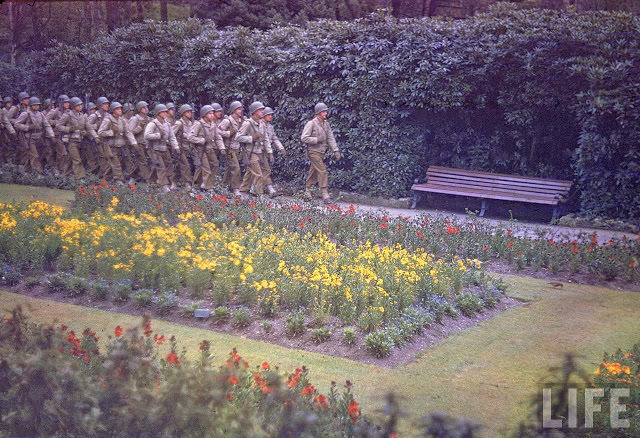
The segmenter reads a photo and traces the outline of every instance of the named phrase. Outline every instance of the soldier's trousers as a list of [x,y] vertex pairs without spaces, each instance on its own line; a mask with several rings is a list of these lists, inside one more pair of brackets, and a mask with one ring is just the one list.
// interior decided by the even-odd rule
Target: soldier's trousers
[[90,173],[97,175],[99,171],[98,156],[96,145],[94,141],[86,139],[82,142],[81,146],[81,155],[83,159],[86,164],[86,170]]
[[22,162],[25,171],[33,171],[38,173],[42,173],[42,167],[39,154],[38,149],[42,143],[46,141],[44,138],[34,138],[27,133],[24,144],[25,148]]
[[98,159],[99,171],[98,176],[101,178],[106,179],[110,177],[112,173],[111,167],[111,163],[109,157],[110,146],[107,145],[103,139],[100,144],[96,144],[98,153]]
[[193,179],[193,185],[202,187],[206,189],[211,189],[213,185],[206,186],[211,183],[211,170],[205,145],[196,145],[193,151],[193,160],[195,169]]
[[105,143],[103,146],[103,150],[108,159],[113,177],[114,180],[122,182],[124,179],[121,162],[121,148]]
[[321,189],[324,188],[328,188],[328,173],[325,165],[323,159],[324,154],[316,151],[308,150],[307,151],[310,162],[310,166],[307,178],[306,179],[306,188],[309,189],[317,183]]
[[272,172],[270,164],[268,158],[268,154],[264,153],[263,155],[263,159],[261,163],[261,169],[262,173],[263,185],[264,186],[272,185],[271,172]]
[[126,164],[128,177],[138,180],[143,179],[149,184],[151,181],[151,171],[147,163],[147,156],[145,150],[145,145],[138,144],[136,145],[127,145],[127,162]]
[[217,178],[220,174],[219,166],[218,151],[210,148],[206,148],[206,153],[209,165],[210,171],[209,177],[209,181],[205,183],[207,189],[213,188]]
[[81,145],[79,140],[70,140],[67,149],[70,159],[74,176],[78,180],[86,177],[86,172],[82,160],[80,152]]
[[54,143],[49,139],[42,139],[44,140],[40,143],[40,147],[38,151],[41,158],[43,158],[43,165],[50,169],[54,169],[57,167],[56,164],[54,149]]
[[223,181],[223,183],[229,186],[232,190],[239,189],[241,185],[242,181],[242,176],[240,163],[239,158],[240,151],[238,150],[229,149],[227,152],[227,158],[225,171]]
[[61,174],[66,175],[70,174],[71,170],[71,161],[65,144],[60,137],[55,137],[55,145],[56,159],[57,167]]
[[14,163],[14,158],[16,146],[16,137],[10,135],[7,131],[3,130],[0,134],[0,164],[10,163]]
[[181,147],[181,150],[177,157],[178,163],[179,164],[180,180],[182,183],[191,185],[193,180],[193,176],[190,162],[188,156],[188,151],[183,147]]
[[174,167],[173,162],[170,151],[153,151],[153,157],[154,165],[157,175],[157,182],[160,186],[164,186],[174,182]]
[[262,169],[265,158],[263,153],[256,153],[254,152],[250,154],[250,162],[245,171],[241,186],[239,190],[242,192],[248,192],[253,185],[255,193],[260,194],[262,193],[263,179]]

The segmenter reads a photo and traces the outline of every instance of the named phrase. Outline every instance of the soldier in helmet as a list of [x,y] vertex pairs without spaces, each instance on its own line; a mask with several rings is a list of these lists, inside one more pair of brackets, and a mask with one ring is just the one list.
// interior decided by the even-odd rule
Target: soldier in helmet
[[244,121],[242,104],[238,101],[232,101],[229,107],[229,115],[220,120],[218,130],[223,139],[227,152],[225,172],[223,180],[223,184],[227,184],[233,192],[234,196],[240,196],[240,188],[242,180],[241,165],[240,166],[241,144],[234,138]]
[[127,167],[129,170],[129,184],[134,184],[136,180],[144,179],[148,185],[152,183],[152,171],[148,163],[147,150],[147,142],[144,136],[144,132],[145,128],[151,119],[148,115],[148,103],[144,101],[139,101],[136,105],[137,114],[130,119],[128,123],[130,130],[135,137],[138,144],[137,146],[131,146],[129,150]]
[[190,138],[193,143],[197,144],[201,167],[196,169],[194,176],[194,184],[200,181],[200,189],[211,190],[219,173],[219,153],[224,152],[225,147],[221,136],[214,121],[215,115],[215,111],[211,105],[205,105],[200,109],[201,119],[194,126]]
[[[277,136],[274,128],[271,122],[275,111],[271,107],[266,107],[264,111],[263,121],[265,122],[267,135],[272,146],[273,149],[275,147],[284,157],[286,155],[286,151]],[[266,161],[263,170],[263,175],[265,187],[267,194],[274,196],[276,194],[271,178],[271,169],[270,164],[274,162],[273,153],[268,155],[268,161]]]
[[173,126],[173,130],[180,148],[180,154],[178,158],[178,162],[180,174],[180,181],[184,184],[186,189],[190,191],[193,181],[193,175],[189,159],[192,155],[192,146],[189,137],[194,125],[193,114],[193,109],[189,104],[184,104],[179,107],[178,114],[180,119],[175,122]]
[[170,102],[166,104],[167,110],[167,122],[169,122],[172,126],[175,122],[175,104],[172,102]]
[[89,102],[88,104],[87,113],[88,111],[88,116],[90,116],[94,114],[96,112],[97,108],[96,104],[92,102]]
[[[9,109],[7,115],[15,129],[15,124],[20,115],[28,111],[29,109],[29,101],[30,97],[27,92],[23,91],[18,94],[18,103]],[[17,134],[17,142],[15,152],[15,164],[23,167],[23,163],[28,159],[27,150],[28,152],[28,147],[24,132],[16,128]]]
[[128,122],[134,115],[135,114],[134,107],[131,103],[128,102],[123,105],[123,115],[124,119]]
[[323,103],[319,103],[315,105],[315,117],[305,124],[301,137],[302,142],[307,145],[307,152],[310,163],[310,167],[306,182],[305,198],[311,199],[311,194],[310,190],[315,184],[319,184],[323,200],[327,204],[332,203],[328,190],[328,173],[323,160],[325,153],[329,147],[332,151],[336,160],[340,160],[341,156],[337,144],[330,126],[326,119],[328,116],[328,107]]
[[82,142],[86,135],[90,135],[95,142],[99,143],[100,139],[93,127],[88,121],[87,115],[82,112],[83,106],[82,100],[77,97],[73,97],[70,101],[71,111],[63,115],[58,124],[59,130],[65,134],[68,138],[68,151],[71,159],[74,176],[77,180],[81,180],[86,177],[86,172],[84,168],[80,151]]
[[172,125],[167,121],[167,107],[162,104],[157,104],[153,111],[155,118],[147,124],[144,132],[144,136],[153,155],[153,161],[155,165],[157,174],[157,182],[161,186],[164,193],[176,188],[174,179],[174,167],[169,148],[170,146],[174,151],[179,152],[179,147],[173,131]]
[[29,110],[30,96],[27,92],[23,91],[18,94],[18,112],[17,116],[23,112],[27,112]]
[[123,150],[127,143],[136,145],[137,143],[126,122],[122,116],[122,105],[118,102],[113,101],[109,107],[110,113],[106,114],[97,132],[100,137],[104,139],[103,146],[103,151],[108,158],[111,166],[113,178],[118,184],[123,184],[124,178],[121,161],[122,160]]
[[54,133],[44,114],[40,111],[41,103],[37,97],[31,97],[29,101],[30,105],[29,110],[20,114],[15,124],[15,128],[24,133],[25,144],[27,149],[26,158],[21,164],[25,172],[31,170],[42,174],[42,168],[38,152],[38,148],[44,141],[44,136],[54,138]]
[[16,132],[9,116],[9,111],[12,107],[13,100],[10,96],[4,97],[3,106],[0,110],[0,164],[13,163],[13,157],[15,149],[15,142],[17,139]]
[[55,150],[57,169],[61,174],[66,175],[70,174],[71,168],[70,158],[67,151],[68,136],[62,134],[62,132],[58,127],[59,120],[61,119],[64,114],[70,112],[70,98],[65,94],[63,94],[58,97],[58,106],[50,111],[47,115],[48,120],[54,130],[55,136]]
[[[97,160],[98,170],[93,172],[101,178],[107,179],[111,173],[111,167],[108,155],[103,149],[105,145],[102,143],[92,143]],[[88,117],[88,121],[97,132],[100,127],[102,122],[108,113],[110,104],[110,101],[105,97],[99,97],[96,102],[96,111]]]
[[262,189],[264,185],[263,170],[266,160],[265,155],[272,154],[271,144],[266,132],[266,125],[262,119],[265,107],[261,102],[255,101],[249,107],[250,118],[243,122],[235,137],[236,140],[243,145],[245,153],[247,157],[248,164],[244,174],[241,186],[239,190],[243,195],[252,190],[254,194],[262,194]]
[[49,112],[53,107],[52,99],[48,98],[44,100],[42,110],[45,114]]
[[[55,174],[57,171],[57,163],[55,155],[55,144],[45,139],[46,140],[39,145],[39,157],[43,160],[42,165],[45,166]],[[46,117],[53,108],[53,103],[51,99],[48,98],[44,100],[42,107],[42,111]]]

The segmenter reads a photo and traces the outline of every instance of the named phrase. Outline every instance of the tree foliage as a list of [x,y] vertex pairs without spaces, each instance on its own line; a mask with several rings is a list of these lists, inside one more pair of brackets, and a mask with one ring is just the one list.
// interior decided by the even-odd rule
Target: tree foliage
[[284,26],[265,31],[236,27],[220,30],[210,21],[191,20],[166,24],[151,22],[132,25],[83,47],[60,45],[32,56],[29,66],[32,87],[44,94],[89,92],[93,99],[102,94],[129,102],[136,99],[204,103],[259,98],[277,110],[275,124],[284,143],[292,152],[276,172],[286,178],[303,178],[307,158],[298,136],[316,101],[324,101],[332,108],[331,121],[346,158],[332,166],[333,185],[373,194],[406,195],[414,178],[424,176],[426,166],[433,164],[537,176],[577,180],[576,198],[584,212],[630,218],[640,216],[640,200],[637,195],[639,122],[637,113],[640,52],[640,18],[619,12],[560,12],[548,10],[519,10],[503,3],[469,20],[411,19],[398,20],[377,14],[350,22],[323,20],[299,26]]

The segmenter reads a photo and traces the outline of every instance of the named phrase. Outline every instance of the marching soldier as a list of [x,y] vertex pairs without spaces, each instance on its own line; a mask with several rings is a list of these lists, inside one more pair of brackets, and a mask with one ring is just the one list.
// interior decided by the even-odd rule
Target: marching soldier
[[30,98],[29,94],[27,92],[23,91],[18,94],[18,105],[16,117],[17,118],[21,113],[26,112],[29,110],[29,106]]
[[328,190],[328,173],[323,160],[324,155],[329,147],[332,151],[336,160],[340,160],[341,155],[329,123],[327,122],[328,108],[324,103],[317,103],[314,109],[316,116],[305,124],[301,137],[302,142],[307,145],[307,152],[310,163],[310,167],[306,182],[305,198],[311,199],[311,194],[310,190],[315,184],[319,184],[323,200],[327,204],[332,203]]
[[175,184],[173,172],[173,164],[171,155],[168,149],[169,145],[175,152],[179,152],[179,147],[172,128],[167,119],[167,107],[162,104],[157,104],[154,109],[155,118],[147,124],[144,132],[144,136],[153,155],[153,161],[156,167],[157,177],[158,184],[162,187],[162,191],[166,193],[175,188]]
[[[17,142],[15,152],[15,162],[19,167],[19,169],[24,169],[24,163],[28,161],[28,144],[23,131],[17,129]],[[18,104],[10,109],[9,113],[7,115],[12,123],[14,124],[14,129],[17,120],[22,113],[26,113],[29,109],[29,101],[30,97],[27,92],[23,91],[18,94]]]
[[70,101],[71,111],[63,115],[58,124],[58,129],[68,137],[68,150],[71,160],[74,176],[77,180],[81,180],[86,177],[86,173],[80,152],[83,139],[88,133],[97,144],[100,140],[92,125],[89,123],[87,115],[82,112],[83,107],[82,100],[77,97],[73,97]]
[[[95,173],[101,178],[108,178],[111,172],[111,167],[108,156],[103,149],[104,147],[104,143],[92,143],[95,153],[99,170]],[[104,118],[108,114],[110,101],[105,97],[99,97],[96,102],[96,111],[87,119],[97,133]]]
[[198,153],[200,161],[200,173],[197,167],[194,177],[194,184],[201,180],[200,189],[211,190],[214,185],[219,172],[219,154],[224,153],[226,149],[221,136],[214,121],[215,115],[214,108],[210,105],[205,105],[200,109],[201,119],[194,126],[190,138],[192,142],[197,144]]
[[145,180],[147,184],[151,184],[152,180],[152,171],[148,165],[147,156],[147,142],[144,135],[144,130],[151,119],[148,115],[148,103],[144,101],[139,101],[136,105],[137,114],[131,118],[128,122],[129,129],[134,136],[137,142],[137,146],[130,146],[128,152],[128,158],[127,167],[130,177],[129,184],[135,184],[136,178]]
[[246,157],[247,164],[240,190],[241,194],[246,194],[253,188],[253,194],[262,194],[262,188],[264,184],[263,173],[263,169],[266,161],[265,154],[272,154],[271,145],[266,134],[266,126],[262,119],[265,107],[261,102],[257,101],[249,105],[250,118],[244,121],[236,135],[235,139],[244,146],[244,153]]
[[58,128],[58,123],[59,121],[65,113],[70,112],[70,100],[68,96],[63,94],[58,97],[58,105],[47,114],[47,118],[53,129],[55,134],[55,141],[54,139],[57,170],[62,174],[67,176],[70,172],[70,161],[67,150],[66,145],[68,142],[68,136],[64,136]]
[[111,166],[113,178],[118,184],[123,184],[124,178],[121,162],[122,152],[122,148],[126,146],[127,141],[131,144],[138,145],[126,122],[122,116],[122,105],[118,102],[113,101],[110,106],[110,113],[106,114],[97,133],[101,138],[105,139],[103,146],[103,151],[108,158]]
[[15,142],[17,139],[15,130],[8,115],[12,105],[12,98],[8,96],[4,98],[4,104],[2,109],[0,109],[0,164],[11,163],[13,162],[13,158],[15,147]]
[[[58,173],[57,169],[57,165],[54,148],[55,148],[54,143],[52,143],[48,140],[45,140],[40,147],[43,148],[39,152],[40,157],[44,159],[42,163],[55,174]],[[45,115],[47,117],[49,113],[53,108],[53,104],[52,99],[48,98],[43,101],[42,111]]]
[[170,102],[166,104],[167,110],[167,121],[172,125],[172,127],[175,122],[175,104],[172,102]]
[[218,126],[218,130],[223,139],[227,152],[225,172],[223,180],[223,184],[228,185],[233,192],[234,196],[241,196],[240,189],[242,178],[240,162],[241,146],[235,137],[244,120],[242,103],[235,101],[230,104],[229,111],[229,115],[221,120]]
[[87,112],[88,110],[88,115],[90,116],[94,114],[96,112],[97,108],[96,104],[92,102],[89,102],[88,105]]
[[45,141],[43,135],[50,138],[54,138],[54,133],[45,115],[40,111],[41,103],[37,97],[31,97],[29,101],[30,105],[28,111],[21,113],[15,123],[15,128],[24,133],[24,139],[28,158],[23,164],[25,171],[32,170],[39,173],[43,173],[38,153],[38,147]]
[[123,115],[124,119],[128,122],[134,115],[135,114],[134,107],[131,103],[128,102],[123,105]]
[[[272,147],[275,147],[284,157],[286,154],[284,147],[277,136],[274,128],[271,122],[273,118],[274,110],[267,106],[264,111],[263,121],[265,122],[267,136]],[[274,162],[273,153],[268,155],[269,161],[265,160],[265,164],[263,171],[264,184],[268,194],[274,196],[276,192],[272,185],[270,164]]]
[[184,104],[179,107],[178,113],[180,117],[173,126],[173,130],[180,149],[180,153],[178,157],[180,175],[180,179],[188,191],[191,190],[193,180],[193,176],[189,159],[192,153],[191,143],[188,139],[194,125],[193,116],[193,109],[189,104]]

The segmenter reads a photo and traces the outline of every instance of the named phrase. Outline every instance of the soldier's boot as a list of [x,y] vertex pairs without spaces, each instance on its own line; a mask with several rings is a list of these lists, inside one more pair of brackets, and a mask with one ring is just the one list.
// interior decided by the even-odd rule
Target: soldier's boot
[[185,191],[189,192],[190,191],[192,190],[192,185],[189,183],[185,183],[184,188],[185,186]]
[[233,189],[233,196],[236,197],[240,198],[242,197],[242,193],[236,188],[237,189]]
[[166,193],[165,194],[170,192],[171,190],[169,186],[167,185],[162,186],[162,190],[161,188],[162,193]]
[[200,189],[205,190],[206,188],[206,184],[204,182],[200,185]]
[[265,187],[266,188],[266,192],[269,196],[273,196],[277,193],[273,186],[270,184]]
[[133,177],[130,177],[129,182],[128,180],[128,185],[135,185],[136,181]]
[[177,187],[174,181],[171,181],[170,190],[175,190]]
[[333,202],[331,198],[327,188],[321,188],[321,193],[323,201],[326,204],[332,204]]
[[313,198],[312,194],[309,188],[306,188],[302,196],[303,199],[307,201],[311,201]]

